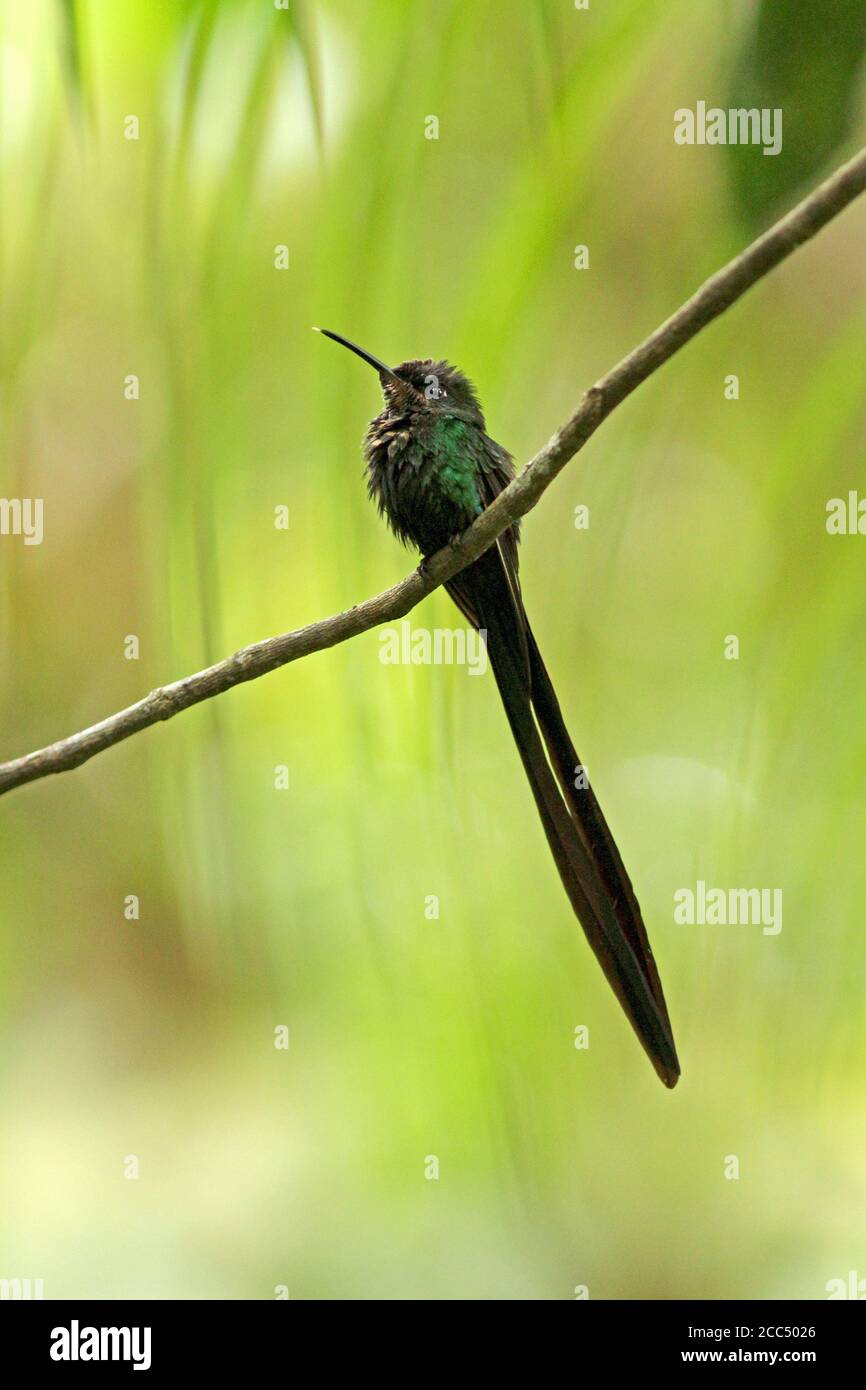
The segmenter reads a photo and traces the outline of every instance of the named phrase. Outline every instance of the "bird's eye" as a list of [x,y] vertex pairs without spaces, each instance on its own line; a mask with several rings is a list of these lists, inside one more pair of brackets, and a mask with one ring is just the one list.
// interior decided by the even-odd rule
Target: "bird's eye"
[[437,376],[432,373],[424,378],[424,395],[427,400],[440,400],[446,397],[447,393],[442,386]]

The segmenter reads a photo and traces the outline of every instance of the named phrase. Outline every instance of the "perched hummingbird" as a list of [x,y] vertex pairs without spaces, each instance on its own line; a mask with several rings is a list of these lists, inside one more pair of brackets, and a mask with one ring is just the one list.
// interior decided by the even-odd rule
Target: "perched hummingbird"
[[[615,843],[591,787],[576,787],[581,766],[524,609],[518,575],[518,525],[502,533],[489,549],[444,585],[466,619],[486,635],[489,659],[549,845],[568,898],[607,979],[662,1082],[675,1086],[680,1070],[665,999],[638,903]],[[408,360],[393,368],[337,333],[318,329],[378,371],[386,408],[370,423],[364,444],[369,494],[399,539],[429,557],[465,530],[514,476],[512,457],[487,434],[484,417],[473,386],[463,373],[443,360]]]

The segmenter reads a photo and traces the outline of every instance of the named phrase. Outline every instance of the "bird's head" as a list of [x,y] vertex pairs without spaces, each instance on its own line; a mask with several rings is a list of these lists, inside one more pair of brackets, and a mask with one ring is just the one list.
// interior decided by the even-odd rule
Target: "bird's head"
[[390,411],[401,412],[408,409],[415,413],[426,411],[462,418],[484,430],[484,417],[472,383],[460,370],[445,361],[430,359],[412,359],[391,367],[346,338],[329,330],[318,329],[327,337],[349,349],[377,371],[386,403]]

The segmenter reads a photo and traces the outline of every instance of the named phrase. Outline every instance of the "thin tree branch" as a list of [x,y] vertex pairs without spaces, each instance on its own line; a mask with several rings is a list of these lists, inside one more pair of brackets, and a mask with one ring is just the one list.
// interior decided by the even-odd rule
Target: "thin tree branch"
[[335,645],[387,621],[402,618],[434,589],[480,555],[501,532],[531,509],[564,466],[582,447],[612,410],[682,347],[784,259],[813,236],[866,189],[866,147],[704,284],[687,302],[583,395],[574,413],[462,537],[391,588],[339,614],[241,649],[227,660],[155,690],[135,704],[78,733],[25,756],[0,765],[0,795],[26,783],[79,766],[103,750],[183,710],[312,653]]

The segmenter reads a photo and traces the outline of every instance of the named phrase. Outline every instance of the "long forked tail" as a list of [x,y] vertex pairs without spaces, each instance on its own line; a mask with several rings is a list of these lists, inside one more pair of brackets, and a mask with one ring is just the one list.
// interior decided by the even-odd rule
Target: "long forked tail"
[[578,785],[578,773],[582,768],[564,721],[553,686],[528,623],[527,632],[533,708],[558,780],[581,838],[597,867],[609,896],[618,922],[643,967],[654,998],[670,1033],[671,1027],[662,987],[640,908],[617,847],[591,785]]
[[493,547],[446,586],[468,619],[486,632],[488,653],[507,716],[563,886],[606,977],[661,1080],[669,1087],[676,1085],[680,1070],[664,995],[637,901],[615,844],[592,789],[574,786],[579,761],[563,720],[556,696],[528,623],[515,579],[510,575],[498,546]]

